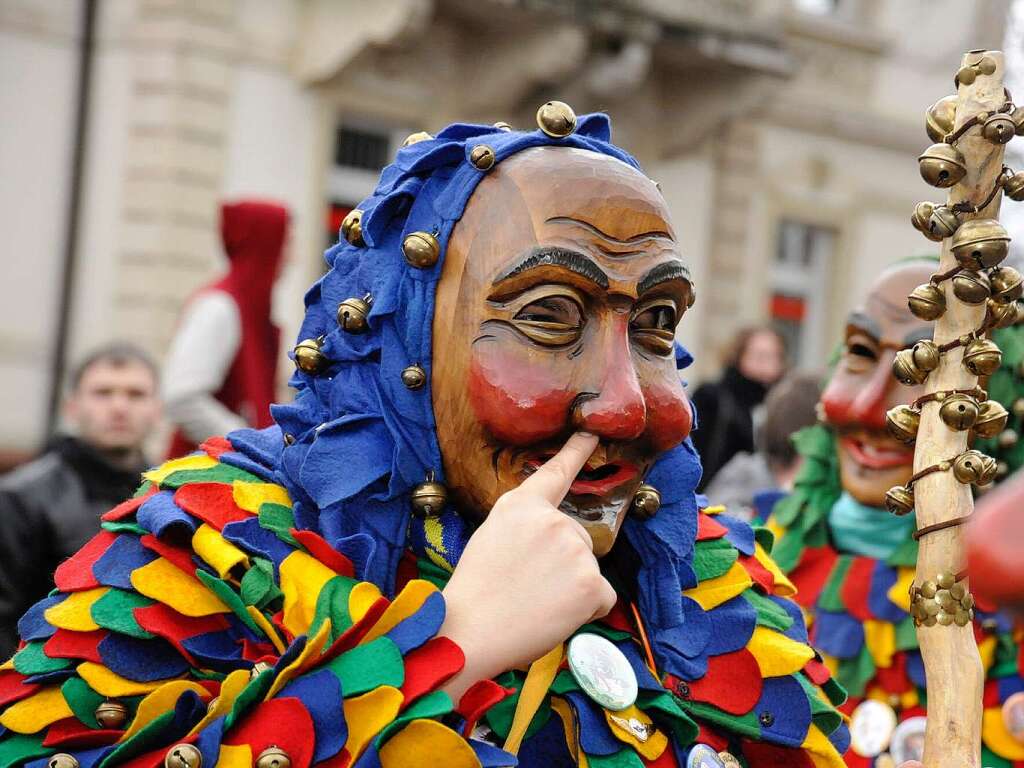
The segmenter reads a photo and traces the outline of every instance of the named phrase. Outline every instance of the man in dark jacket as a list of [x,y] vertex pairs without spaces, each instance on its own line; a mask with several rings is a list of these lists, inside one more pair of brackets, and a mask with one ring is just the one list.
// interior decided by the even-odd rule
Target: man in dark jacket
[[7,659],[17,646],[17,619],[50,590],[54,571],[59,563],[82,547],[98,531],[100,515],[133,494],[147,465],[141,447],[160,417],[156,367],[142,351],[121,343],[100,348],[84,359],[72,373],[64,414],[75,435],[57,435],[41,457],[0,478],[0,658]]

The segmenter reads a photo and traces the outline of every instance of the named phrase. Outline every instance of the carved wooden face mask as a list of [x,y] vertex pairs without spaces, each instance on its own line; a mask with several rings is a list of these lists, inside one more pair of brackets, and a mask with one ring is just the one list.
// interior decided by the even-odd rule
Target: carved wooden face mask
[[448,244],[434,311],[432,381],[435,416],[447,483],[459,508],[470,514],[485,515],[501,494],[513,489],[579,429],[599,435],[600,443],[561,507],[589,530],[598,556],[609,552],[638,487],[660,453],[679,444],[688,435],[693,419],[674,360],[674,329],[691,301],[692,287],[660,194],[652,181],[618,160],[582,150],[546,147],[525,150],[496,167],[476,190]]
[[893,486],[906,484],[912,474],[914,450],[890,437],[885,426],[885,411],[899,404],[910,402],[923,393],[923,387],[910,388],[899,383],[892,374],[892,365],[896,352],[932,335],[931,324],[914,317],[908,309],[906,297],[918,285],[927,282],[936,265],[928,262],[910,262],[885,271],[873,285],[861,309],[854,311],[848,319],[842,356],[822,396],[826,420],[837,430],[837,444],[842,487],[857,500],[870,506],[883,507],[887,490]]

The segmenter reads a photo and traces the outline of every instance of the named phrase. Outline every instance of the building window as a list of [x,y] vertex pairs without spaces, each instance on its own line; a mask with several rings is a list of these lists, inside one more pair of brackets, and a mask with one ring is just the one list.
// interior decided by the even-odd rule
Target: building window
[[828,15],[836,13],[840,4],[840,0],[793,0],[793,6],[798,10],[807,13],[818,15]]
[[826,329],[828,316],[827,297],[829,291],[827,277],[835,249],[837,233],[834,228],[809,224],[793,220],[782,220],[779,225],[776,252],[771,278],[770,312],[773,322],[786,339],[792,361],[797,365],[812,365],[825,356]]
[[341,125],[336,130],[334,166],[353,168],[379,172],[389,161],[391,139],[388,133],[367,130]]

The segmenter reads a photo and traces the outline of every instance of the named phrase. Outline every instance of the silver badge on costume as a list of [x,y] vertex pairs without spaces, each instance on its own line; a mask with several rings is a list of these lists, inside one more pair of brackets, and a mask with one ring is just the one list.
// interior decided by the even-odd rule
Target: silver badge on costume
[[638,685],[636,675],[628,659],[612,642],[601,636],[590,633],[582,633],[573,637],[569,642],[567,655],[570,672],[585,694],[605,709],[616,711],[625,709],[635,703],[638,693]]
[[893,708],[883,702],[868,699],[862,702],[853,712],[850,725],[851,746],[855,753],[863,757],[874,757],[885,751],[889,744],[897,725],[897,718]]
[[1010,734],[1016,741],[1024,743],[1024,692],[1017,692],[1008,697],[1002,706],[1001,710],[1003,723]]
[[714,749],[704,744],[696,744],[691,750],[688,756],[686,764],[686,768],[725,768],[726,764],[722,760]]
[[895,730],[892,737],[890,751],[896,765],[900,765],[907,761],[923,761],[926,722],[926,718],[922,716],[916,716],[907,719],[900,723]]

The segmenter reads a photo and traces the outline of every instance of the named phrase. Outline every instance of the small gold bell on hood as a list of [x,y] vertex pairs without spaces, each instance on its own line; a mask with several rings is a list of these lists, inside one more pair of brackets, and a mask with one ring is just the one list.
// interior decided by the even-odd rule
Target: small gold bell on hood
[[440,246],[435,236],[427,232],[420,231],[411,233],[403,239],[402,250],[406,260],[410,265],[420,268],[429,268],[436,264],[440,255]]
[[1011,116],[1005,113],[997,113],[988,117],[983,124],[982,129],[982,134],[985,139],[997,144],[1004,144],[1010,141],[1015,135],[1016,126]]
[[632,509],[636,516],[643,520],[649,519],[655,515],[660,508],[661,504],[661,498],[660,494],[656,488],[645,483],[640,485],[635,494],[633,501]]
[[1020,298],[1024,292],[1024,279],[1018,271],[1012,267],[1001,266],[992,270],[988,275],[992,291],[992,299],[998,303],[1005,304],[1015,301]]
[[426,382],[426,374],[424,370],[421,366],[415,364],[405,368],[401,373],[401,378],[404,385],[411,390],[417,390],[423,387]]
[[317,375],[325,369],[328,363],[326,356],[321,352],[322,338],[311,338],[301,341],[294,349],[294,357],[296,366],[305,373],[312,375]]
[[277,745],[272,745],[262,751],[258,756],[255,764],[256,768],[290,768],[291,762],[289,755]]
[[957,95],[950,95],[940,99],[930,106],[926,113],[926,133],[933,142],[942,142],[946,135],[953,133],[957,100]]
[[368,327],[367,318],[373,298],[368,294],[362,298],[348,298],[340,303],[337,312],[337,322],[347,333],[360,334],[366,331]]
[[972,397],[963,393],[954,393],[947,396],[942,402],[940,409],[940,418],[950,428],[957,431],[962,431],[970,428],[975,424],[979,414],[979,406],[976,400]]
[[985,302],[991,294],[991,287],[989,279],[985,273],[969,271],[961,271],[952,278],[952,287],[954,295],[961,301],[970,305],[977,305]]
[[470,161],[473,166],[480,170],[488,170],[494,165],[496,157],[494,149],[487,145],[481,144],[473,147],[470,154]]
[[885,502],[886,507],[889,512],[897,516],[903,516],[914,510],[914,495],[912,489],[904,486],[894,486],[886,493]]
[[936,206],[931,201],[922,201],[916,205],[911,217],[911,222],[915,229],[921,232],[930,239],[934,239],[931,234],[930,227],[930,220]]
[[411,504],[413,513],[419,517],[435,517],[441,514],[447,501],[447,488],[442,484],[431,479],[428,480],[414,487],[411,494]]
[[886,415],[886,423],[889,434],[902,443],[911,444],[915,441],[920,422],[920,413],[909,405],[901,404],[890,409]]
[[986,218],[967,221],[959,227],[954,235],[951,246],[953,254],[960,265],[967,269],[978,270],[995,266],[1006,257],[1010,238],[1004,227],[996,219]]
[[896,353],[892,368],[893,374],[898,381],[908,386],[913,386],[923,383],[927,377],[927,372],[921,370],[913,361],[913,354],[911,349],[904,349]]
[[352,245],[359,246],[363,245],[361,222],[363,211],[359,209],[352,209],[343,219],[340,230],[342,236]]
[[939,188],[947,188],[953,186],[963,178],[966,173],[966,165],[962,153],[954,146],[944,143],[935,143],[927,148],[918,159],[920,174],[926,183]]
[[415,132],[406,137],[402,144],[402,147],[406,147],[423,141],[430,140],[434,138],[430,133],[421,131],[419,132]]
[[908,297],[908,307],[913,314],[920,319],[928,321],[934,321],[941,317],[946,311],[946,300],[945,295],[939,287],[931,283],[926,283],[916,287]]
[[964,349],[962,362],[969,372],[976,376],[988,376],[995,372],[1001,364],[1002,355],[997,345],[991,339],[972,339]]
[[549,101],[539,108],[536,117],[537,123],[542,132],[553,138],[563,138],[571,134],[576,129],[577,117],[569,105],[560,101]]
[[110,729],[119,729],[125,724],[127,717],[127,708],[123,703],[113,700],[108,700],[99,704],[95,710],[94,715],[97,721],[103,728]]
[[916,342],[912,348],[912,358],[915,365],[921,370],[927,373],[937,368],[941,358],[941,354],[937,345],[931,340],[926,339]]
[[975,435],[984,439],[996,437],[1005,429],[1009,414],[999,401],[987,400],[981,403],[978,417],[973,427]]
[[930,239],[936,241],[940,241],[954,234],[957,230],[959,226],[959,220],[951,208],[945,205],[935,206],[929,223]]

